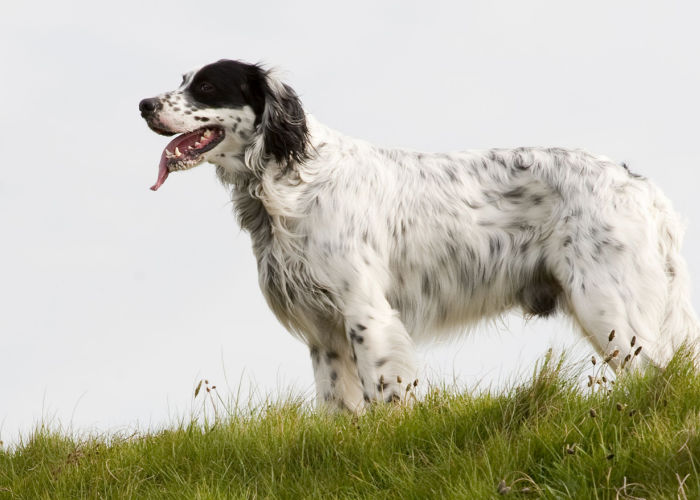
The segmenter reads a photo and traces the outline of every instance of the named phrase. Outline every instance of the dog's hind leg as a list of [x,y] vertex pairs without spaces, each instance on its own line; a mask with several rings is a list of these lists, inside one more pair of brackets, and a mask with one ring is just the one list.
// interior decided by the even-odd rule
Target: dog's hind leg
[[[578,259],[569,259],[573,264],[569,275],[560,279],[573,316],[578,322],[587,338],[601,355],[608,354],[619,348],[619,355],[609,361],[613,367],[618,366],[627,354],[641,347],[640,357],[646,361],[661,365],[669,359],[673,351],[671,346],[660,336],[667,291],[663,265],[659,263],[653,249],[640,243],[634,246],[617,243],[604,245],[593,243],[590,249],[581,244],[577,249]],[[615,330],[614,338],[609,342],[611,330]],[[634,348],[630,345],[636,336]]]
[[685,342],[689,342],[689,347],[695,350],[696,362],[700,363],[700,324],[693,308],[690,297],[690,281],[685,261],[681,254],[681,244],[683,232],[683,228],[678,216],[673,212],[669,201],[656,189],[654,206],[657,211],[657,231],[659,242],[658,247],[665,265],[668,292],[666,300],[661,336],[676,349]]
[[638,203],[630,203],[630,193],[617,200],[617,211],[605,221],[599,221],[587,232],[596,238],[579,239],[571,238],[560,263],[567,263],[570,274],[561,281],[567,285],[572,312],[598,349],[605,349],[608,331],[614,329],[622,347],[621,352],[626,354],[632,336],[636,336],[636,346],[642,346],[642,356],[657,365],[665,365],[684,341],[697,342],[700,338],[700,326],[690,302],[687,271],[680,250],[682,227],[668,201],[653,185],[645,183],[635,186],[638,191],[641,185],[643,195]]
[[375,401],[399,401],[406,395],[405,386],[415,380],[416,373],[415,350],[413,342],[395,310],[390,305],[378,285],[365,283],[346,296],[344,311],[346,334],[352,350],[354,361],[363,391],[363,397],[366,402]]

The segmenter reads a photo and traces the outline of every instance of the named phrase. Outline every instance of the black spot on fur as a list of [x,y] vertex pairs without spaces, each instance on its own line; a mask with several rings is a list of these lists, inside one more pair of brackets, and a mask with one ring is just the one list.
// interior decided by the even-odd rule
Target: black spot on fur
[[489,253],[492,258],[497,256],[500,254],[502,247],[502,243],[500,239],[496,236],[489,237]]
[[524,187],[517,187],[515,188],[510,190],[503,193],[503,197],[508,199],[512,201],[522,198],[525,194],[526,191]]
[[326,360],[329,364],[334,360],[339,358],[339,356],[337,352],[332,351],[328,351],[326,354]]
[[378,369],[388,362],[388,359],[386,358],[379,358],[381,359],[377,360],[375,364]]
[[330,375],[330,377],[332,381],[336,381],[338,377],[338,375],[336,371],[332,371]]
[[675,268],[671,263],[667,263],[666,269],[666,273],[670,278],[674,278],[676,276],[676,272]]
[[489,159],[494,162],[498,163],[501,167],[506,167],[506,163],[503,157],[499,154],[498,154],[493,150],[489,152]]
[[317,363],[320,359],[319,353],[319,349],[317,347],[313,346],[310,349],[310,353],[312,360],[313,361]]
[[364,337],[356,333],[355,329],[351,329],[349,335],[352,342],[356,342],[361,345],[364,341]]
[[359,324],[358,323],[357,328],[358,330],[362,331],[366,330],[367,327],[365,325]]
[[423,294],[427,296],[431,294],[431,283],[430,278],[428,274],[424,274],[422,280],[422,290]]
[[596,255],[598,255],[602,254],[604,248],[607,244],[608,243],[604,240],[605,241],[597,241],[594,245],[594,251]]

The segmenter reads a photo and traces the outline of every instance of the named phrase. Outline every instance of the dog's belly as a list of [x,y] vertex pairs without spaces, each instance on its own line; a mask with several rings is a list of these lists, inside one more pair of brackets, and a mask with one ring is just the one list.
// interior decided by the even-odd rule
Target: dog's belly
[[545,259],[545,242],[532,235],[493,230],[489,232],[464,231],[464,238],[455,237],[454,233],[442,238],[434,235],[429,249],[414,243],[413,249],[399,248],[390,262],[391,286],[387,294],[390,303],[398,312],[409,332],[418,337],[427,333],[434,334],[435,330],[449,330],[465,327],[496,316],[517,306],[530,315],[548,316],[558,308],[562,288],[550,271]]

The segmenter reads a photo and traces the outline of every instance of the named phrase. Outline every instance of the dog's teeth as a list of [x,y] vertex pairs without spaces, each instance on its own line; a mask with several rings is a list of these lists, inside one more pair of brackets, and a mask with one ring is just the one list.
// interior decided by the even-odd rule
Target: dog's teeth
[[201,144],[200,142],[196,142],[195,145],[195,147],[199,148],[200,146],[201,148]]
[[200,141],[202,141],[206,140],[205,134],[204,136],[203,134],[200,138]]
[[202,137],[205,138],[209,138],[211,136],[212,132],[210,130],[206,130],[203,135]]
[[175,156],[178,157],[182,156],[182,154],[177,146],[175,149]]
[[174,156],[172,152],[170,152],[166,147],[165,151],[166,157],[169,158],[170,158]]

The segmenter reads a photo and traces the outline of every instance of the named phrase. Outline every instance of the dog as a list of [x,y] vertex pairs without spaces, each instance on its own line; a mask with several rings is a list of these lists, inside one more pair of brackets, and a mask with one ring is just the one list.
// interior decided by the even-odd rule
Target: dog
[[416,375],[415,341],[460,331],[518,308],[527,316],[547,317],[559,312],[567,314],[599,353],[634,342],[645,347],[639,358],[661,366],[681,343],[698,339],[700,328],[689,298],[688,272],[680,253],[682,227],[667,198],[649,180],[608,159],[579,150],[532,148],[474,150],[445,154],[383,148],[343,135],[325,126],[304,111],[298,95],[271,70],[234,60],[222,60],[185,74],[179,88],[139,102],[140,113],[152,130],[166,136],[178,134],[162,152],[154,190],[160,188],[171,172],[190,169],[205,162],[215,165],[219,180],[230,189],[237,222],[250,233],[263,295],[279,321],[309,347],[318,401],[331,407],[359,411],[371,402],[399,400],[404,391],[401,381],[412,381]]

